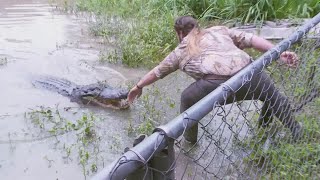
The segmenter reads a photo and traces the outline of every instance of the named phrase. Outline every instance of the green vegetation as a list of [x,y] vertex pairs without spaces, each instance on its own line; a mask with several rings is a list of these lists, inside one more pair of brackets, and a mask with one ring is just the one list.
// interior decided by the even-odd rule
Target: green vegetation
[[[302,138],[296,143],[292,142],[290,132],[286,130],[285,135],[281,137],[280,136],[274,137],[276,136],[271,137],[272,144],[268,149],[264,149],[263,146],[267,139],[268,135],[275,135],[284,130],[280,123],[274,122],[266,134],[264,129],[259,129],[255,136],[241,143],[241,146],[253,150],[251,154],[245,159],[247,163],[252,165],[247,168],[255,167],[259,169],[264,169],[266,179],[307,179],[320,177],[320,147],[319,143],[320,133],[319,111],[318,111],[310,115],[302,114],[297,117],[297,121],[303,122],[304,126],[304,130]],[[319,97],[314,104],[308,108],[315,110],[320,106],[320,99]]]
[[145,89],[143,94],[140,98],[141,104],[140,103],[141,108],[138,115],[139,115],[139,122],[137,122],[134,125],[130,119],[129,120],[127,128],[128,135],[132,135],[133,134],[137,136],[137,135],[142,134],[150,135],[156,127],[164,123],[165,118],[166,120],[166,115],[168,111],[172,111],[175,106],[175,102],[174,100],[167,97],[166,98],[163,96],[158,88],[154,86],[154,87],[149,89]]
[[[166,1],[154,0],[137,0],[133,1],[129,0],[76,0],[74,8],[80,11],[87,11],[92,12],[99,16],[93,27],[93,31],[95,35],[103,36],[107,39],[112,37],[116,38],[116,43],[118,47],[117,52],[113,52],[105,57],[110,57],[111,62],[115,62],[115,57],[121,62],[131,67],[145,66],[150,68],[161,61],[176,45],[176,38],[172,27],[175,18],[180,15],[192,15],[198,18],[204,24],[209,25],[215,24],[219,21],[237,23],[244,23],[251,22],[260,23],[265,20],[289,18],[305,18],[312,17],[320,11],[320,4],[318,0],[291,1],[287,0],[282,0],[278,1],[274,0],[206,0],[195,1],[193,0],[170,0]],[[65,1],[64,1],[64,6],[72,6]],[[108,60],[108,58],[103,59]]]
[[[92,173],[97,172],[97,163],[99,158],[100,150],[100,143],[101,137],[96,133],[95,128],[95,124],[100,121],[92,114],[88,114],[84,113],[77,119],[73,121],[66,118],[61,115],[61,111],[56,108],[44,107],[42,106],[38,108],[26,113],[25,118],[31,122],[34,126],[36,128],[35,131],[39,130],[39,136],[48,137],[56,137],[56,146],[60,145],[60,148],[63,154],[63,159],[67,162],[72,161],[74,157],[81,166],[83,171],[82,171],[85,178]],[[67,134],[67,133],[75,136],[76,142],[70,141],[70,140],[64,142],[62,137],[60,140],[59,136]],[[110,148],[115,145],[111,143]],[[64,111],[69,111],[69,109],[64,109]]]

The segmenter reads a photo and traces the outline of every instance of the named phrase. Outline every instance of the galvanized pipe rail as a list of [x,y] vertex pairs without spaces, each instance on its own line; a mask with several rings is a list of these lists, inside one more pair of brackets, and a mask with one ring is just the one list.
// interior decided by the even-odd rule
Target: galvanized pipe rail
[[105,168],[96,174],[91,180],[103,180],[108,179],[117,180],[124,179],[139,168],[143,167],[152,157],[156,153],[167,147],[168,143],[168,138],[176,139],[183,134],[184,131],[197,123],[210,112],[211,112],[216,102],[223,100],[233,92],[241,87],[245,83],[249,82],[253,75],[261,70],[279,57],[281,53],[291,47],[291,45],[295,43],[320,22],[320,13],[314,17],[302,26],[294,33],[286,39],[277,44],[276,46],[265,53],[255,61],[224,83],[197,103],[187,110],[165,125],[156,128],[154,133],[139,144],[131,149]]

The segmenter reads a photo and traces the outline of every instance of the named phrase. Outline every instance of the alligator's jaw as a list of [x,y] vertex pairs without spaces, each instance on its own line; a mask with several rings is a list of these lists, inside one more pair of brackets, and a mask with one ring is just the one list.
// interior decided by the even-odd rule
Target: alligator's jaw
[[106,108],[110,108],[119,110],[127,109],[129,108],[129,104],[127,100],[125,99],[109,100],[111,99],[100,99],[96,97],[88,96],[84,97],[81,98],[84,100],[85,100],[85,104],[91,104],[100,106]]

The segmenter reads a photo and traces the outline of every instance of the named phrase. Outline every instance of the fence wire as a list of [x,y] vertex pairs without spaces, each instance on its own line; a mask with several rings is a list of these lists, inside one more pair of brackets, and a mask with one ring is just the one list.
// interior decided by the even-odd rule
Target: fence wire
[[[320,178],[320,147],[319,142],[320,118],[320,70],[319,27],[315,30],[316,34],[305,34],[296,45],[287,50],[298,53],[300,62],[297,68],[292,68],[280,63],[275,63],[253,74],[253,78],[248,84],[246,79],[242,79],[243,85],[237,90],[232,91],[233,100],[230,105],[225,97],[223,102],[216,102],[211,112],[199,122],[198,140],[195,145],[186,144],[183,138],[176,141],[177,153],[181,152],[186,156],[185,163],[176,163],[182,173],[177,175],[177,179],[249,179],[274,178],[278,179],[289,178],[295,179],[308,178]],[[243,100],[237,101],[237,95],[243,88],[248,90]],[[266,92],[268,97],[264,102],[256,99],[266,96]],[[266,117],[271,122],[261,122],[261,117]],[[266,74],[272,78],[272,84],[267,78],[261,75]],[[268,113],[263,109],[267,105],[268,109],[274,109]],[[229,93],[230,89],[225,87],[225,95]],[[309,39],[311,35],[319,39]],[[297,121],[297,123],[289,122],[288,120]],[[258,90],[261,85],[262,91]],[[258,77],[258,80],[253,79]]]
[[[190,121],[192,125],[198,125],[197,141],[194,145],[186,141],[178,130],[171,130],[162,127],[148,138],[141,137],[137,139],[135,145],[142,141],[141,144],[151,144],[138,146],[127,150],[126,154],[98,175],[93,179],[125,179],[123,171],[136,172],[141,171],[143,175],[138,178],[131,175],[126,179],[258,179],[316,179],[320,178],[320,89],[320,26],[315,24],[313,28],[308,32],[297,33],[297,43],[290,45],[283,43],[277,48],[279,52],[285,50],[295,52],[299,58],[299,64],[296,68],[289,67],[279,61],[269,64],[273,57],[265,55],[260,58],[263,68],[252,68],[247,74],[236,80],[241,85],[237,88],[232,87],[227,83],[222,84],[221,88],[220,99],[213,101],[205,106],[198,105],[198,111],[210,107],[211,111],[198,122],[194,115],[190,115],[187,111],[181,115],[183,120],[182,135],[190,132]],[[159,157],[169,157],[169,160],[155,161],[155,154]],[[170,162],[165,169],[157,166]],[[122,167],[131,163],[130,168]],[[142,167],[136,171],[134,166]],[[170,143],[175,145],[170,147]],[[174,142],[169,139],[173,138]]]

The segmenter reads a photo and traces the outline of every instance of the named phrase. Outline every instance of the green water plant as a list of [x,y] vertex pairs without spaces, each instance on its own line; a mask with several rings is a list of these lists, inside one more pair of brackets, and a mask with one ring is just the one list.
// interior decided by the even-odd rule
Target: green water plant
[[[66,162],[71,161],[75,158],[78,162],[82,168],[82,172],[85,178],[85,179],[92,173],[97,171],[97,163],[100,152],[101,138],[97,133],[95,129],[96,123],[100,121],[98,118],[91,113],[87,113],[79,114],[77,119],[73,120],[68,120],[64,114],[70,109],[66,108],[60,111],[58,107],[54,108],[41,106],[35,109],[31,109],[28,113],[27,111],[25,115],[26,120],[32,123],[35,129],[33,130],[39,129],[38,136],[46,136],[49,134],[56,138],[57,142],[55,143],[61,150],[63,154],[63,158]],[[64,142],[63,139],[59,139],[60,135],[71,134],[75,137],[75,141],[68,141]],[[51,165],[53,163],[50,161]]]

